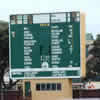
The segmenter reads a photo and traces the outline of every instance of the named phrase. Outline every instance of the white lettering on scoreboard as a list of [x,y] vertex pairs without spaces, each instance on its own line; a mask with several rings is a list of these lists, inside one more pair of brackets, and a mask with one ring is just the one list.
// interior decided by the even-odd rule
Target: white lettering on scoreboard
[[57,23],[62,22],[66,22],[66,13],[62,13],[60,14],[51,14],[51,23]]
[[60,44],[62,41],[63,43],[63,39],[60,39],[60,35],[62,34],[63,30],[64,29],[60,29],[58,25],[54,25],[52,26],[51,27],[51,63],[53,68],[58,68],[58,64],[59,65],[61,60],[60,55],[62,55],[63,52],[61,47]]
[[24,68],[31,68],[32,64],[32,55],[31,57],[32,53],[32,48],[35,44],[37,41],[35,40],[33,35],[29,29],[30,28],[24,27]]

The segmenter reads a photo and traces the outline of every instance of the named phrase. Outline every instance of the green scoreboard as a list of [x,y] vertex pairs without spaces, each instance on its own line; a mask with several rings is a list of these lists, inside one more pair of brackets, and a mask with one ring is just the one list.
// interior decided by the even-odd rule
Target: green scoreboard
[[31,14],[23,14],[11,15],[10,18],[9,38],[9,45],[10,51],[9,49],[10,76],[12,78],[17,79],[46,78],[79,78],[81,73],[81,61],[80,56],[81,58],[80,39],[80,12],[63,12],[61,13],[51,13]]

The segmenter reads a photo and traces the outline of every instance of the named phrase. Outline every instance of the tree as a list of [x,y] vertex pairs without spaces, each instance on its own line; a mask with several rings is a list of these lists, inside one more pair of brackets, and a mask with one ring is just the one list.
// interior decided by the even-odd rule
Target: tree
[[10,89],[15,85],[17,85],[15,84],[19,81],[18,80],[13,82],[13,81],[14,80],[10,79],[7,85],[6,82],[4,80],[5,74],[9,72],[9,38],[8,27],[8,23],[6,22],[0,21],[0,89],[4,87],[5,88]]
[[100,39],[100,34],[97,34],[96,39],[98,42]]
[[94,40],[92,33],[86,33],[86,40]]
[[98,76],[100,76],[100,34],[98,34],[96,39],[92,45],[93,45],[93,47],[88,53],[88,57],[87,57],[88,59],[91,54],[93,56],[88,60],[86,64],[87,70],[87,77],[93,79],[94,79]]

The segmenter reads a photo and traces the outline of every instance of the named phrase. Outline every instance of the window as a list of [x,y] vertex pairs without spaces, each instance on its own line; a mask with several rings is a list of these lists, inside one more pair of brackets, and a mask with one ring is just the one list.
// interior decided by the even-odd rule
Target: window
[[39,91],[61,91],[62,90],[61,83],[37,83],[36,86],[36,90]]
[[40,84],[37,84],[36,86],[36,90],[39,91],[40,91]]
[[55,90],[53,91],[58,90],[56,88],[57,84],[56,83],[52,83],[51,86],[52,86],[51,90]]
[[32,15],[24,15],[23,18],[23,24],[32,24],[33,23],[32,20]]
[[50,90],[51,89],[50,84],[51,83],[47,83],[47,90]]
[[10,18],[10,23],[13,24],[32,24],[33,23],[32,16],[33,15],[11,15]]
[[12,16],[14,15],[10,16],[10,21],[11,19],[10,23],[12,24],[16,24],[16,16]]
[[17,20],[17,24],[22,24],[22,15],[18,15],[16,16]]
[[57,85],[57,90],[61,90],[61,84],[59,82]]
[[41,90],[44,90],[42,91],[46,90],[46,84],[42,83],[41,86]]

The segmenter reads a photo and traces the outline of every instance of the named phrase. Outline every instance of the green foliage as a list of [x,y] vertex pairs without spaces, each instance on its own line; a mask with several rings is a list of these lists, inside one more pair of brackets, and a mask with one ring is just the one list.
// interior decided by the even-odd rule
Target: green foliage
[[[94,46],[88,53],[88,58],[91,54],[92,56],[92,58],[88,60],[86,64],[87,68],[87,77],[95,80],[99,75],[100,78],[100,34],[98,34],[96,39],[92,45]],[[99,78],[99,80],[100,80],[100,79]]]
[[5,88],[10,89],[15,85],[17,85],[15,84],[19,81],[18,80],[14,82],[10,79],[9,84],[8,82],[7,86],[4,80],[4,77],[7,72],[9,72],[9,38],[8,27],[8,23],[6,22],[0,21],[0,88],[1,90],[2,86]]
[[9,38],[8,27],[8,23],[6,22],[0,21],[0,48],[9,48]]
[[98,41],[100,41],[100,34],[97,34],[96,39]]
[[86,33],[86,40],[94,40],[92,33]]

